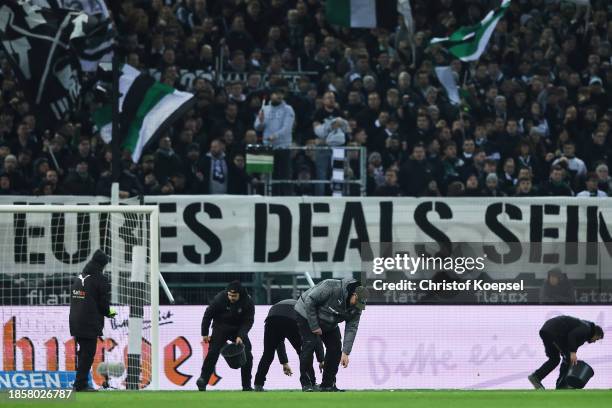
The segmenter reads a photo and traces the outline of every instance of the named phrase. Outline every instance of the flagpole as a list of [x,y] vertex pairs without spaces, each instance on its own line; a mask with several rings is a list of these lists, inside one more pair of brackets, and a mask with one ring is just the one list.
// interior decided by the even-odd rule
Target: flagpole
[[112,87],[111,91],[112,109],[112,138],[111,142],[112,154],[112,161],[111,165],[112,179],[113,183],[119,183],[121,171],[121,152],[120,143],[121,137],[119,103],[119,89],[120,67],[119,57],[116,48],[112,58]]

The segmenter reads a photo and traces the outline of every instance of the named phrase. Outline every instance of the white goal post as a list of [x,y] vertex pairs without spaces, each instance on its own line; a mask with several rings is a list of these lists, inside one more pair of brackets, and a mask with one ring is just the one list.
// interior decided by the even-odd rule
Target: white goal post
[[159,208],[153,205],[60,205],[0,205],[0,332],[4,331],[5,340],[12,342],[1,351],[0,361],[6,365],[0,371],[74,371],[74,345],[69,338],[67,312],[69,301],[70,283],[82,270],[97,249],[101,249],[111,258],[103,273],[112,281],[112,304],[118,311],[117,317],[111,321],[105,318],[104,340],[98,339],[98,350],[92,373],[100,386],[100,363],[115,362],[125,365],[125,372],[111,380],[111,387],[159,390]]

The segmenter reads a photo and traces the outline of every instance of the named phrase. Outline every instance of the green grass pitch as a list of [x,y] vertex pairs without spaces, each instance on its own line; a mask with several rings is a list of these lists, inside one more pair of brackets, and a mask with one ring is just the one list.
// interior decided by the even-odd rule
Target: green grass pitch
[[[75,400],[61,402],[62,407],[107,408],[183,408],[192,407],[289,408],[352,408],[356,407],[413,408],[566,408],[595,408],[612,407],[612,390],[534,391],[428,391],[388,391],[358,391],[339,393],[308,393],[285,391],[270,391],[263,393],[251,393],[220,391],[210,391],[203,393],[194,391],[156,392],[130,392],[120,391],[77,394]],[[1,407],[39,407],[60,405],[52,402],[19,402],[6,404],[6,399]]]

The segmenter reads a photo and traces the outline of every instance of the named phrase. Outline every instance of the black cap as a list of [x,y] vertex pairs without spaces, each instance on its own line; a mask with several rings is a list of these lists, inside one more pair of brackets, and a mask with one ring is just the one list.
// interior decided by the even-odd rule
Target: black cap
[[227,285],[227,291],[232,292],[236,292],[241,293],[242,291],[242,286],[240,281],[236,280],[231,282]]

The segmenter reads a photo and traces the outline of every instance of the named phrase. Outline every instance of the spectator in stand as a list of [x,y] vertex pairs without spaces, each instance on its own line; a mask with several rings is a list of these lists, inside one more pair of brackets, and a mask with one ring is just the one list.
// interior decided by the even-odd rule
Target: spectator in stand
[[481,186],[480,188],[478,177],[474,174],[472,174],[467,177],[465,185],[465,189],[463,193],[464,196],[469,197],[476,197],[481,196]]
[[598,198],[609,197],[604,191],[599,190],[598,185],[599,180],[597,174],[593,173],[589,173],[587,177],[586,184],[586,189],[577,194],[577,197],[600,197]]
[[22,150],[26,149],[31,151],[37,155],[39,154],[39,149],[35,139],[31,133],[26,123],[24,121],[18,125],[16,133],[17,137],[11,146],[10,149],[13,154],[18,155]]
[[598,189],[604,192],[610,196],[612,193],[612,178],[609,174],[609,170],[607,164],[601,164],[597,166],[595,171],[598,178]]
[[502,197],[506,194],[500,189],[499,184],[499,180],[497,174],[492,172],[488,174],[485,181],[485,185],[482,191],[482,196],[498,197]]
[[0,167],[3,166],[4,159],[10,154],[11,154],[11,151],[8,145],[9,144],[2,140],[0,140]]
[[76,166],[79,161],[85,160],[88,165],[88,171],[93,179],[97,179],[100,172],[99,167],[98,160],[92,152],[91,143],[90,139],[87,137],[82,137],[79,142],[77,148],[76,152],[74,156],[74,166]]
[[455,181],[460,181],[461,175],[463,173],[465,164],[461,159],[457,157],[457,147],[454,141],[449,141],[444,147],[444,155],[442,161],[442,179],[443,184],[447,186],[451,183]]
[[6,174],[2,173],[0,173],[0,195],[14,195],[15,193],[11,185],[11,181],[10,177]]
[[[345,144],[346,138],[346,132],[348,132],[348,124],[343,117],[343,113],[338,109],[335,94],[331,91],[327,91],[323,96],[322,106],[315,111],[313,118],[313,131],[317,137],[317,145],[324,147],[330,142],[337,146]],[[315,154],[316,174],[316,179],[321,180],[325,180],[329,179],[331,164],[331,152],[328,150],[317,150]],[[323,195],[326,190],[326,185],[319,184],[315,186],[315,195]]]
[[159,142],[158,148],[154,155],[155,161],[155,165],[154,169],[156,177],[161,183],[165,183],[171,175],[181,171],[182,167],[182,162],[180,158],[172,148],[172,142],[169,136],[162,136]]
[[418,197],[424,194],[430,181],[437,177],[435,166],[427,158],[425,150],[425,144],[417,143],[412,150],[412,154],[408,160],[400,166],[399,180],[403,195],[407,196]]
[[[150,174],[154,175],[155,171],[155,159],[154,155],[148,154],[142,157],[137,176],[141,184],[146,185],[145,178]],[[149,178],[149,182],[152,180]]]
[[228,192],[231,194],[248,195],[248,187],[251,182],[251,177],[247,174],[246,169],[246,165],[245,156],[242,154],[236,154],[233,159],[234,178],[232,177]]
[[503,172],[500,177],[500,188],[503,193],[508,196],[512,196],[515,193],[517,180],[515,176],[515,170],[516,168],[514,159],[511,156],[504,161]]
[[18,168],[18,164],[17,159],[14,155],[10,154],[4,158],[2,173],[10,178],[10,185],[18,191],[21,192],[28,189],[29,186],[26,185],[25,180],[22,173]]
[[228,194],[228,186],[232,184],[233,173],[231,164],[228,160],[225,154],[225,147],[224,142],[220,139],[214,139],[211,143],[209,152],[202,158],[198,166],[198,170],[197,176],[200,186],[198,194]]
[[44,178],[41,182],[40,186],[38,187],[42,187],[44,183],[51,185],[52,189],[55,194],[60,194],[63,192],[62,191],[59,187],[59,177],[57,171],[53,169],[49,169],[46,173]]
[[[130,169],[132,163],[124,160],[121,163],[121,170],[119,174],[119,198],[137,197],[143,193],[143,187],[138,178]],[[114,181],[114,178],[111,172],[107,170],[102,173],[100,178],[97,183],[95,193],[97,195],[110,196],[112,185]]]
[[448,185],[447,190],[447,196],[450,197],[461,197],[465,195],[465,185],[460,181],[453,181]]
[[[255,120],[254,125],[254,129],[262,133],[263,145],[271,147],[274,151],[274,160],[273,179],[278,180],[286,180],[291,178],[291,152],[289,149],[292,143],[292,132],[295,121],[295,113],[292,107],[287,104],[284,100],[284,91],[280,88],[276,88],[271,91],[269,105],[263,106],[259,112]],[[292,186],[285,184],[273,186],[273,195],[289,195],[292,190]]]
[[384,184],[385,180],[384,169],[382,165],[382,158],[379,152],[374,152],[369,155],[368,161],[368,171],[373,179],[375,185],[375,189]]
[[398,178],[397,173],[394,169],[390,169],[385,172],[385,180],[383,184],[377,188],[374,195],[379,196],[396,197],[401,195],[401,190],[398,184]]
[[75,170],[70,172],[63,184],[63,190],[65,194],[70,195],[85,196],[89,195],[90,196],[95,195],[95,183],[94,179],[89,172],[89,163],[87,159],[82,159],[76,163]]
[[533,187],[533,184],[530,178],[526,177],[522,177],[518,179],[518,181],[515,196],[518,197],[530,197],[536,195],[536,192]]
[[583,147],[585,163],[589,163],[593,171],[594,169],[594,165],[597,163],[609,163],[612,159],[612,153],[607,144],[607,133],[602,130],[598,130],[592,135],[590,140]]
[[570,141],[568,141],[563,144],[563,153],[561,157],[552,162],[553,166],[565,163],[567,169],[570,175],[571,185],[576,186],[583,182],[587,173],[587,168],[583,160],[577,157],[576,156],[576,147],[574,143]]
[[143,186],[143,195],[157,195],[161,194],[161,186],[156,178],[154,173],[151,172],[144,175],[142,182]]
[[[168,149],[157,151],[157,143],[142,154],[154,156],[155,177],[138,172],[139,183],[151,185],[154,178],[166,193],[192,193],[200,190],[194,166],[216,138],[225,138],[227,159],[232,168],[235,157],[244,153],[246,135],[261,108],[267,87],[285,87],[284,101],[295,110],[295,129],[289,132],[289,140],[301,147],[316,141],[331,146],[333,142],[314,133],[329,118],[343,118],[349,128],[331,132],[336,139],[341,131],[346,138],[337,146],[356,143],[367,147],[367,154],[378,153],[383,160],[368,169],[369,193],[375,194],[375,178],[382,184],[386,171],[399,165],[398,183],[405,195],[444,195],[454,181],[465,183],[464,196],[485,187],[487,175],[499,171],[499,185],[509,196],[517,193],[504,173],[511,157],[515,168],[530,167],[533,184],[545,186],[537,194],[567,194],[567,189],[551,189],[549,176],[552,167],[559,164],[568,172],[570,188],[581,192],[588,171],[596,171],[601,191],[611,193],[612,183],[604,170],[611,163],[612,71],[610,67],[612,12],[605,1],[591,1],[593,24],[579,24],[573,3],[550,1],[534,10],[530,2],[512,2],[480,59],[468,67],[436,46],[427,46],[432,36],[445,36],[463,26],[477,23],[491,6],[479,9],[472,4],[463,15],[454,9],[455,18],[436,19],[450,9],[446,1],[412,0],[415,28],[415,54],[402,31],[340,29],[326,22],[324,2],[318,1],[167,1],[109,2],[124,47],[117,53],[122,59],[168,84],[194,92],[197,107],[180,118],[166,136],[173,142]],[[101,187],[97,193],[110,193],[111,148],[103,144],[88,118],[93,99],[84,88],[83,109],[48,129],[42,127],[34,105],[26,101],[11,66],[3,64],[0,77],[0,171],[6,156],[13,155],[26,184],[10,186],[22,193],[40,192],[46,169],[41,157],[58,173],[61,187],[80,161],[86,158],[90,175]],[[459,79],[461,104],[452,105],[432,69],[449,64]],[[314,159],[316,172],[295,167],[291,177],[329,179],[330,157],[319,151]],[[431,170],[425,181],[416,183],[408,169],[426,163]],[[124,168],[124,194],[136,194],[133,169]],[[421,142],[426,146],[423,160],[413,162],[413,147]],[[167,181],[178,173],[185,176],[185,188]],[[47,193],[58,193],[57,183],[45,186]],[[455,142],[456,157],[444,150]],[[319,184],[314,191],[319,195],[329,192]],[[201,151],[190,150],[191,143],[199,143]],[[483,161],[494,160],[495,169]]]
[[544,183],[543,184],[540,190],[541,195],[556,196],[573,196],[574,194],[572,190],[568,184],[564,179],[564,170],[561,166],[557,165],[553,165],[551,169],[550,174],[549,180]]
[[224,104],[225,106],[223,110],[224,114],[222,118],[218,118],[211,130],[211,134],[213,138],[222,137],[224,132],[228,129],[232,130],[233,134],[238,135],[243,135],[246,130],[246,126],[240,116],[239,105],[233,100],[226,102],[224,98],[223,106]]

